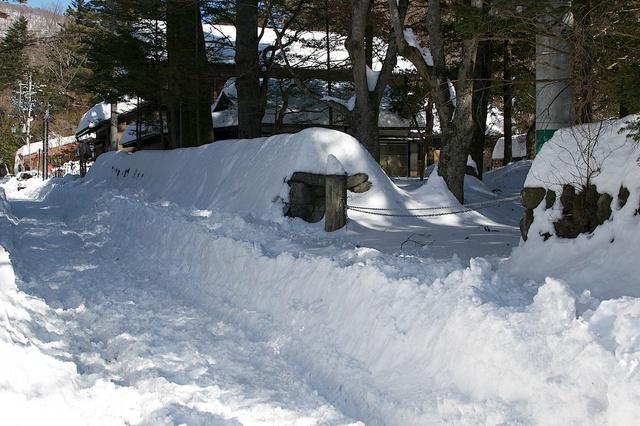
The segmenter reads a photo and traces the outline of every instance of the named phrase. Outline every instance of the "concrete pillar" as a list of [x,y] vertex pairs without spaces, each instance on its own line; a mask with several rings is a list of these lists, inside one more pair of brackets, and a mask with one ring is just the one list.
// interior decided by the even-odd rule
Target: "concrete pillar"
[[565,37],[571,29],[573,18],[568,8],[572,5],[570,0],[549,0],[549,6],[546,13],[539,18],[538,22],[539,28],[536,40],[536,151],[539,151],[543,144],[552,137],[557,129],[570,126],[574,123],[573,116],[573,99],[574,91],[571,79],[571,53],[572,49]]

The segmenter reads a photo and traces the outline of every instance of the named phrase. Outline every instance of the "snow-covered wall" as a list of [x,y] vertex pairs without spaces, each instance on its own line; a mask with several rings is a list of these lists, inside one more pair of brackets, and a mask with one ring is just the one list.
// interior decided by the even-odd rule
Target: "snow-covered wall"
[[[522,259],[529,258],[531,268],[523,267],[535,277],[543,273],[564,278],[575,284],[579,290],[586,282],[600,279],[606,282],[620,270],[638,271],[637,261],[634,256],[628,256],[629,247],[635,247],[640,238],[640,145],[632,140],[624,127],[638,116],[631,116],[620,120],[613,120],[561,129],[546,143],[534,161],[524,184],[525,188],[542,188],[540,195],[550,197],[541,199],[537,207],[529,206],[527,229],[528,238],[514,253],[513,258],[520,261],[519,269],[528,264]],[[584,220],[572,212],[574,201],[577,209],[578,201],[586,212],[587,197],[593,198],[592,204],[609,214],[601,225],[580,234],[575,239],[559,238],[562,222]],[[640,290],[632,277],[625,281],[613,280],[610,285],[610,293],[605,285],[599,297],[607,294],[622,294],[640,296]],[[582,200],[561,194],[572,188],[581,196]],[[596,268],[585,268],[586,263]],[[591,186],[591,195],[586,195]]]

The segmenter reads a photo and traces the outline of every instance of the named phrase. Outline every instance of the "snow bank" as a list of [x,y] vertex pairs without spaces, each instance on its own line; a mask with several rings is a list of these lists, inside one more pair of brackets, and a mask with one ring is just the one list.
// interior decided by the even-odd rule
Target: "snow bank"
[[[640,323],[632,319],[640,316],[640,300],[622,299],[598,306],[595,302],[578,317],[577,308],[582,302],[563,281],[550,278],[539,283],[515,281],[486,259],[475,259],[466,267],[455,260],[440,263],[430,259],[385,256],[371,248],[337,249],[319,256],[274,238],[270,224],[261,225],[217,211],[175,210],[159,204],[141,206],[135,199],[100,197],[94,208],[102,227],[115,230],[121,259],[133,259],[146,252],[144,261],[135,263],[140,273],[155,276],[160,268],[167,291],[191,304],[218,313],[219,300],[232,307],[222,319],[241,323],[272,344],[274,352],[305,371],[311,386],[350,416],[371,424],[403,425],[408,424],[625,424],[636,419],[640,380],[634,366],[640,358]],[[245,313],[258,312],[260,319]]]
[[123,152],[109,153],[100,156],[87,175],[87,181],[93,184],[141,192],[146,200],[152,202],[163,201],[204,210],[218,208],[237,213],[247,213],[266,220],[281,220],[290,195],[287,182],[295,171],[325,174],[328,156],[332,155],[341,163],[348,174],[367,173],[373,186],[369,193],[359,197],[375,197],[392,190],[393,184],[377,165],[373,159],[353,137],[341,132],[319,128],[305,130],[296,134],[286,134],[265,138],[246,140],[224,140],[200,147],[170,151],[141,151],[131,154]]

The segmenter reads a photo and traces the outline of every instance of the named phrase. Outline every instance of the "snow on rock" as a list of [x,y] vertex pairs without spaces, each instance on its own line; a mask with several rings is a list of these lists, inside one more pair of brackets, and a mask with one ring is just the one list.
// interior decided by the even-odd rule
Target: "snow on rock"
[[[564,279],[579,294],[584,293],[599,298],[627,296],[640,297],[640,286],[635,278],[640,272],[640,266],[633,256],[628,255],[630,248],[637,247],[640,240],[640,217],[637,213],[640,202],[640,166],[637,160],[640,156],[640,148],[621,130],[632,117],[624,119],[588,124],[560,130],[545,144],[533,163],[525,182],[524,187],[540,187],[555,191],[557,201],[552,208],[547,209],[544,201],[534,211],[534,220],[529,231],[530,238],[515,251],[512,258],[513,269],[519,274],[540,280],[549,275]],[[596,186],[599,193],[605,192],[613,197],[611,217],[590,234],[581,234],[574,240],[557,238],[552,223],[562,217],[562,206],[559,199],[564,184],[573,185],[578,191],[589,182]],[[626,204],[622,205],[618,198],[621,187],[627,188],[630,194]],[[544,242],[540,234],[552,234],[552,243]]]
[[568,183],[578,187],[585,185],[588,178],[601,191],[616,195],[622,184],[630,189],[636,186],[640,175],[640,166],[636,161],[640,152],[639,146],[628,137],[628,132],[620,130],[637,117],[631,116],[623,119],[606,121],[577,126],[565,129],[559,129],[549,141],[545,143],[535,162],[525,183],[527,187],[541,185],[560,192],[562,184]]
[[333,154],[328,154],[327,160],[326,175],[346,175],[344,168],[340,162]]

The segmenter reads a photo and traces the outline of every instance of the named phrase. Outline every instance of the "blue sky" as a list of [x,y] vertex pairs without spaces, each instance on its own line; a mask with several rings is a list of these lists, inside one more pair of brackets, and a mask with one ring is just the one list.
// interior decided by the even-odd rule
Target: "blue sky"
[[47,10],[56,10],[60,9],[63,13],[67,8],[67,7],[71,5],[71,0],[27,0],[26,5],[31,7],[44,9]]

